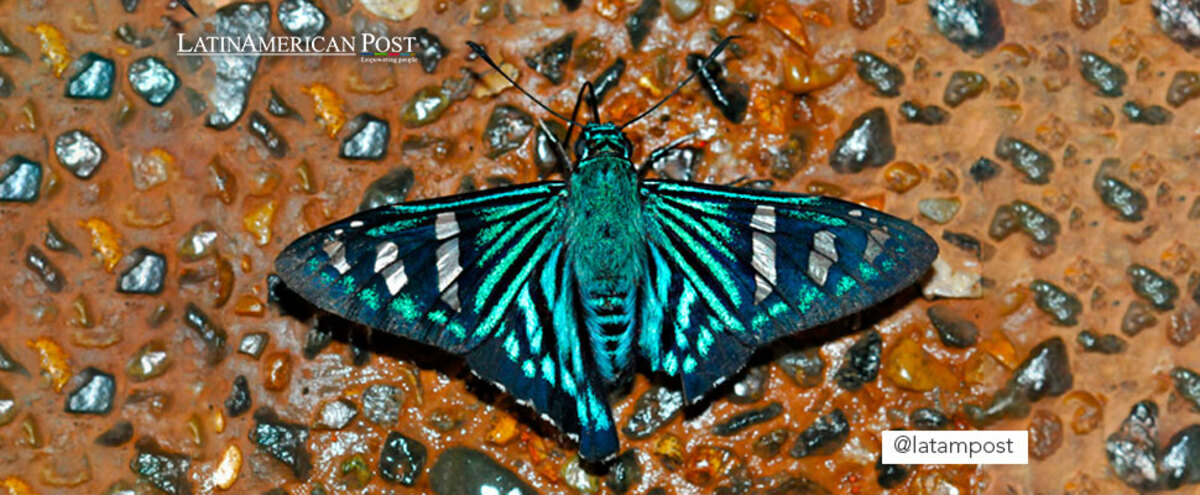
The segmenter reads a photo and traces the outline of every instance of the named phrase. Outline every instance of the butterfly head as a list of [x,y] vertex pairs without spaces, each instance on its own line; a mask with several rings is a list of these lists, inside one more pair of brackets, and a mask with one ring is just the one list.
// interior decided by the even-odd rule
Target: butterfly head
[[622,130],[612,123],[589,123],[584,128],[582,134],[575,142],[575,152],[577,160],[582,160],[604,156],[613,157],[629,160],[632,158],[633,146]]

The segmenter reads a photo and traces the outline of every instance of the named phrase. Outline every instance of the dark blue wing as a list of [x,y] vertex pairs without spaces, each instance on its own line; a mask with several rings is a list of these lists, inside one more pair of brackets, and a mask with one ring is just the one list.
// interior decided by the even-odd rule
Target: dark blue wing
[[909,285],[926,271],[939,252],[935,241],[915,225],[868,208],[832,198],[747,190],[680,182],[651,180],[642,182],[649,236],[650,266],[647,272],[646,309],[639,337],[639,351],[654,370],[681,378],[687,399],[693,403],[743,366],[752,352],[771,341],[867,308]]
[[276,260],[276,269],[288,287],[321,308],[360,323],[463,355],[473,372],[502,386],[522,403],[530,404],[581,444],[581,453],[590,458],[606,457],[616,452],[617,440],[599,382],[586,365],[578,337],[562,255],[562,223],[565,185],[554,181],[424,201],[393,205],[363,212],[314,231],[289,245]]

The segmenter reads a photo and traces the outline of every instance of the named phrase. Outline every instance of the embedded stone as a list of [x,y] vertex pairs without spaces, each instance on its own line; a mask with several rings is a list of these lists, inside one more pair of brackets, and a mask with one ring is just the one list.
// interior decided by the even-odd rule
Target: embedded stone
[[95,173],[105,160],[106,154],[104,150],[93,138],[89,133],[76,129],[64,133],[55,138],[54,151],[60,164],[78,178],[83,179],[88,179]]
[[112,93],[112,89],[115,79],[115,65],[112,60],[93,52],[87,52],[74,65],[76,69],[74,75],[70,77],[66,90],[66,97],[77,99],[92,99],[99,100],[108,99]]

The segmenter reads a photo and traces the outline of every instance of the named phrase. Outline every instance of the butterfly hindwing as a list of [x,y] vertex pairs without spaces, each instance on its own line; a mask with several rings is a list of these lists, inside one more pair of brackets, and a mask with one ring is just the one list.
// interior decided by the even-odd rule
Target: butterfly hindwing
[[681,377],[688,401],[695,401],[740,369],[754,350],[778,338],[854,313],[882,300],[911,283],[929,267],[937,253],[936,242],[914,225],[873,210],[833,198],[736,189],[716,186],[652,180],[642,182],[651,251],[647,299],[664,305],[659,320],[644,324],[638,348],[654,370]]
[[586,458],[601,458],[617,451],[617,440],[600,382],[595,379],[577,332],[579,318],[573,307],[569,272],[562,253],[561,222],[565,186],[555,181],[445,198],[386,206],[354,215],[304,236],[284,250],[275,265],[288,287],[323,309],[363,324],[463,355],[474,373],[503,387],[521,402],[530,404],[570,436],[578,439]]

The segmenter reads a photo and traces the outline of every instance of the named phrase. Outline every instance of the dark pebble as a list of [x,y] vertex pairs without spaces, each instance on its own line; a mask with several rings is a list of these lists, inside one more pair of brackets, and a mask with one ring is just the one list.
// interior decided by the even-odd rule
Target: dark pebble
[[1181,70],[1176,72],[1168,89],[1166,98],[1166,102],[1171,106],[1177,108],[1191,100],[1200,97],[1200,72],[1184,70]]
[[381,160],[386,156],[390,139],[390,126],[386,121],[367,113],[362,113],[355,117],[349,125],[350,133],[343,141],[339,153],[340,158],[353,160]]
[[795,383],[803,388],[811,388],[821,385],[824,380],[824,374],[826,363],[820,353],[820,349],[816,347],[803,350],[790,352],[781,356],[775,360],[775,364]]
[[535,136],[535,145],[534,162],[537,167],[540,178],[545,178],[556,172],[567,174],[566,164],[561,163],[555,141],[564,147],[563,153],[566,154],[565,145],[561,142],[566,132],[565,126],[556,120],[542,121],[543,125],[538,127]]
[[1131,123],[1151,125],[1163,125],[1167,124],[1172,120],[1173,116],[1171,111],[1160,105],[1155,104],[1147,105],[1135,100],[1129,100],[1122,107],[1122,112]]
[[15,82],[11,76],[1,68],[0,70],[0,98],[7,98],[11,96],[14,90]]
[[962,233],[944,230],[942,234],[942,240],[955,247],[971,254],[978,259],[985,260],[989,258],[994,252],[994,247],[984,243],[974,236],[966,233]]
[[1193,424],[1182,429],[1172,436],[1163,451],[1160,459],[1159,470],[1165,490],[1174,490],[1185,484],[1193,484],[1200,483],[1200,424]]
[[415,176],[411,168],[402,166],[392,169],[371,183],[364,192],[358,211],[365,211],[387,205],[401,203],[405,201],[415,181]]
[[876,471],[877,473],[876,480],[880,487],[887,489],[895,488],[904,482],[908,475],[908,470],[904,465],[892,464],[883,464],[881,457],[876,464]]
[[1118,97],[1124,95],[1124,88],[1128,78],[1126,73],[1120,66],[1093,52],[1084,50],[1080,55],[1081,73],[1085,81],[1094,86],[1100,95],[1107,97]]
[[42,165],[20,155],[14,155],[0,165],[0,202],[21,202],[30,203],[35,201],[39,196],[43,172]]
[[507,495],[538,495],[535,490],[514,473],[483,453],[466,447],[456,446],[445,450],[432,465],[429,476],[431,490],[437,495],[460,495],[493,493]]
[[26,369],[8,353],[4,347],[0,344],[0,371],[9,372],[14,372],[27,375],[28,373]]
[[839,387],[851,391],[855,391],[876,379],[880,368],[881,360],[882,340],[880,334],[873,329],[867,332],[848,348],[842,365],[835,374],[835,380]]
[[436,69],[439,63],[448,53],[448,49],[444,46],[439,38],[424,27],[415,29],[408,36],[415,39],[417,49],[415,54],[423,69],[427,73],[433,73]]
[[199,337],[204,345],[206,353],[206,360],[210,365],[215,364],[223,360],[227,352],[226,346],[227,334],[225,330],[210,320],[208,316],[197,306],[193,303],[188,303],[185,308],[184,319],[185,324]]
[[988,81],[984,75],[978,72],[972,71],[956,71],[950,77],[944,90],[943,97],[943,102],[951,108],[955,108],[968,100],[973,99],[981,95],[989,89],[990,85]]
[[899,112],[906,122],[932,126],[943,124],[948,120],[950,116],[949,112],[936,105],[931,105],[923,106],[914,101],[905,101],[900,105]]
[[361,397],[364,416],[371,422],[384,426],[393,426],[398,423],[402,406],[404,401],[404,393],[402,389],[387,384],[376,384],[370,386],[363,392]]
[[1069,390],[1073,385],[1073,376],[1071,372],[1064,341],[1058,336],[1044,341],[1036,346],[1014,372],[1012,378],[993,396],[989,405],[985,409],[975,405],[966,405],[963,410],[978,428],[1003,418],[1021,418],[1029,415],[1033,403],[1046,396],[1057,397]]
[[124,444],[132,439],[134,431],[131,421],[120,421],[95,438],[95,443],[102,446],[111,447],[116,447]]
[[1158,23],[1159,28],[1171,39],[1188,50],[1200,48],[1200,4],[1192,0],[1152,0],[1151,5],[1152,11]]
[[1121,325],[1121,330],[1125,335],[1133,337],[1145,329],[1156,324],[1157,319],[1150,305],[1140,300],[1133,300],[1130,303],[1123,317]]
[[188,474],[190,463],[190,457],[186,455],[164,451],[152,438],[142,437],[136,443],[136,453],[130,464],[130,469],[142,480],[169,495],[184,495],[192,493],[192,488]]
[[88,52],[72,65],[76,68],[74,74],[69,79],[65,95],[69,98],[102,100],[110,98],[115,78],[115,65],[112,60],[93,52]]
[[730,436],[736,434],[749,427],[767,422],[779,416],[783,411],[783,406],[778,402],[773,402],[764,407],[743,412],[735,415],[729,419],[712,427],[712,434],[719,436]]
[[1157,466],[1158,456],[1158,446],[1156,440],[1158,429],[1157,423],[1158,407],[1153,401],[1147,400],[1135,404],[1117,432],[1108,436],[1106,440],[1106,452],[1110,467],[1117,478],[1132,488],[1147,491],[1158,489],[1160,485]]
[[816,455],[831,455],[842,447],[849,435],[850,426],[843,412],[838,408],[832,412],[820,417],[810,426],[800,433],[795,444],[790,452],[791,457],[800,458]]
[[285,118],[300,118],[299,115],[293,107],[285,101],[283,97],[277,91],[273,86],[269,90],[269,96],[267,106],[268,113],[276,117]]
[[[718,109],[727,120],[733,123],[739,123],[744,119],[749,103],[747,89],[744,84],[731,82],[723,76],[724,69],[719,61],[714,61],[705,67],[706,55],[692,53],[687,55],[686,62],[689,69],[697,73],[701,87],[711,103]],[[657,0],[643,0],[647,3],[653,2],[657,5]]]
[[260,358],[266,347],[269,342],[269,334],[265,332],[251,332],[244,335],[241,340],[238,347],[238,352],[256,359]]
[[582,4],[582,0],[561,0],[564,6],[568,12],[573,12],[579,8]]
[[628,33],[634,50],[638,50],[648,36],[655,20],[661,15],[662,8],[660,0],[643,0],[625,22],[626,29]]
[[1175,302],[1179,295],[1179,290],[1175,283],[1153,270],[1143,265],[1133,263],[1127,271],[1131,284],[1135,293],[1160,310],[1169,310],[1174,308]]
[[1004,40],[1005,32],[998,6],[994,0],[929,0],[928,9],[936,27],[941,34],[964,51],[974,56],[979,56],[998,45]]
[[54,152],[60,164],[78,178],[87,179],[93,175],[104,161],[106,157],[105,151],[92,137],[89,133],[81,130],[71,130],[60,135],[55,139]]
[[899,68],[880,57],[868,51],[860,50],[854,53],[852,57],[856,64],[859,78],[874,89],[877,94],[888,97],[894,97],[900,95],[900,89],[905,81],[904,73]]
[[978,339],[979,329],[975,324],[958,314],[946,304],[934,304],[927,309],[927,314],[934,327],[937,331],[942,342],[948,347],[961,348],[968,348],[975,345]]
[[849,0],[849,18],[851,25],[859,29],[865,30],[879,22],[886,12],[886,0]]
[[65,285],[66,281],[64,276],[60,270],[46,256],[38,247],[31,245],[26,248],[25,264],[42,282],[48,291],[54,293],[61,292]]
[[162,106],[172,97],[179,85],[179,79],[176,75],[160,58],[148,56],[139,59],[130,64],[128,71],[128,76],[130,84],[135,93],[154,106]]
[[868,167],[881,167],[894,159],[896,152],[887,113],[881,108],[874,108],[857,117],[851,124],[849,129],[837,139],[830,157],[830,164],[836,173],[856,173]]
[[605,484],[615,493],[619,495],[623,495],[642,481],[643,471],[639,460],[638,451],[635,449],[629,449],[624,452],[615,459],[609,468],[609,472],[605,479]]
[[249,411],[252,406],[252,400],[251,395],[246,377],[242,375],[238,375],[234,380],[231,387],[229,396],[224,402],[225,408],[230,417],[237,417]]
[[565,77],[566,66],[572,55],[574,41],[576,36],[575,32],[570,32],[544,46],[537,54],[525,57],[525,61],[529,67],[541,74],[556,85],[562,83]]
[[255,424],[249,434],[249,438],[264,451],[291,469],[298,480],[306,480],[312,467],[310,455],[306,447],[310,430],[302,425],[285,422],[279,419],[271,409],[263,407],[255,411],[254,416]]
[[772,177],[782,180],[788,180],[807,167],[809,160],[809,147],[807,138],[802,133],[791,133],[785,143],[771,153],[769,159],[769,169]]
[[779,428],[758,437],[753,444],[752,449],[755,454],[765,459],[770,459],[775,457],[781,451],[783,446],[791,436],[791,432],[785,428]]
[[1055,218],[1030,204],[1023,201],[1018,200],[1009,205],[998,207],[989,230],[989,234],[993,239],[1000,241],[1019,228],[1038,244],[1051,246],[1055,244],[1057,235],[1061,230],[1061,226]]
[[1014,371],[1012,381],[1029,401],[1037,401],[1044,397],[1058,397],[1071,389],[1073,385],[1073,377],[1065,343],[1060,337],[1053,337],[1038,344]]
[[77,255],[80,254],[76,246],[67,239],[55,226],[49,219],[47,222],[47,229],[43,239],[44,245],[49,249],[56,252],[64,252]]
[[946,428],[950,425],[950,421],[948,417],[936,409],[927,407],[925,408],[919,408],[913,411],[909,416],[909,423],[912,428],[920,430],[938,430]]
[[682,413],[684,404],[683,394],[678,391],[659,386],[653,386],[640,396],[635,402],[633,412],[622,430],[630,440],[639,440],[647,438],[673,420]]
[[285,138],[279,134],[265,117],[257,111],[252,111],[249,116],[248,127],[250,132],[262,145],[266,147],[271,156],[278,158],[282,158],[287,154],[289,147]]
[[1007,137],[1001,137],[997,142],[994,153],[1000,158],[1007,161],[1016,169],[1024,175],[1027,182],[1035,184],[1047,184],[1050,180],[1050,175],[1054,169],[1053,159],[1047,154],[1027,143],[1018,139]]
[[349,424],[358,414],[358,409],[356,405],[348,399],[343,398],[337,400],[331,401],[321,406],[318,416],[313,425],[315,429],[326,430],[338,430],[343,428]]
[[732,386],[732,391],[725,397],[729,402],[740,404],[747,404],[756,402],[760,400],[764,397],[770,376],[769,371],[765,366],[755,366],[747,370],[742,378]]
[[64,412],[75,414],[95,414],[100,415],[110,413],[116,392],[116,382],[112,375],[93,367],[87,367],[76,377],[79,386],[68,395]]
[[532,132],[534,123],[532,116],[516,106],[501,103],[494,108],[488,120],[483,136],[483,140],[487,147],[487,157],[494,159],[511,151],[521,146],[528,135]]
[[144,247],[139,247],[128,255],[125,262],[128,268],[121,273],[118,280],[117,289],[118,293],[133,294],[158,294],[163,291],[165,278],[167,269],[166,258],[161,254]]
[[1117,178],[1111,176],[1107,171],[1117,165],[1116,160],[1107,159],[1102,162],[1093,184],[1093,189],[1099,194],[1103,204],[1117,212],[1121,220],[1132,222],[1141,221],[1149,202],[1143,193]]
[[0,57],[19,58],[28,61],[28,56],[1,31],[0,32]]
[[1064,326],[1072,326],[1078,324],[1078,316],[1082,311],[1083,307],[1078,298],[1053,284],[1042,280],[1036,280],[1029,286],[1034,294],[1036,307],[1053,317],[1055,323]]
[[332,326],[337,323],[332,323],[331,317],[319,318],[306,334],[304,343],[302,349],[302,354],[305,359],[312,360],[332,342],[333,336]]
[[1083,330],[1077,336],[1076,340],[1085,351],[1109,355],[1122,353],[1126,350],[1127,344],[1124,339],[1114,334],[1107,334],[1099,335],[1089,330]]
[[[215,78],[208,96],[213,109],[206,119],[205,125],[220,130],[227,129],[235,123],[245,111],[248,94],[253,79],[256,74],[261,56],[257,55],[220,55],[211,58],[215,66]],[[215,29],[212,35],[220,37],[237,38],[269,36],[269,28],[271,21],[271,5],[265,2],[256,3],[237,2],[225,6],[217,10],[214,23]]]
[[622,58],[618,57],[612,64],[601,72],[592,82],[597,103],[601,103],[608,92],[617,87],[626,69],[626,61]]
[[1000,171],[999,165],[994,161],[986,157],[981,157],[970,166],[969,173],[976,183],[983,183],[997,176]]
[[17,415],[18,411],[17,401],[10,390],[0,383],[0,426],[4,426],[12,422]]
[[309,38],[320,35],[329,26],[329,20],[325,13],[315,4],[307,0],[283,0],[278,7],[277,17],[280,25],[287,34],[304,38]]
[[407,437],[397,432],[390,432],[387,437],[381,450],[378,466],[380,476],[387,481],[407,486],[414,485],[418,477],[422,474],[428,455],[426,447],[418,441]]
[[1200,413],[1200,373],[1181,366],[1174,367],[1170,373],[1174,383],[1174,389],[1182,398],[1188,402],[1194,412]]
[[686,146],[682,146],[666,151],[661,159],[655,161],[653,168],[659,176],[675,180],[688,181],[693,180],[696,169],[702,161],[704,154],[703,148]]
[[1070,10],[1072,22],[1081,29],[1088,30],[1094,27],[1100,23],[1108,13],[1108,0],[1072,0]]

